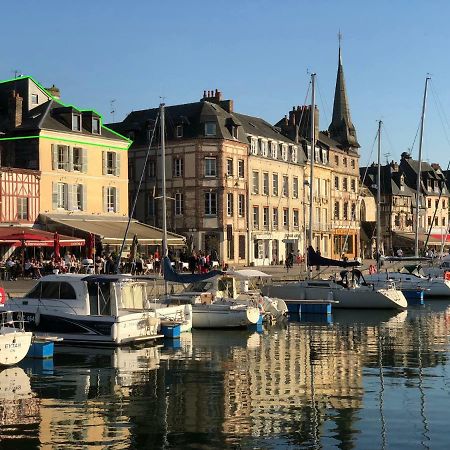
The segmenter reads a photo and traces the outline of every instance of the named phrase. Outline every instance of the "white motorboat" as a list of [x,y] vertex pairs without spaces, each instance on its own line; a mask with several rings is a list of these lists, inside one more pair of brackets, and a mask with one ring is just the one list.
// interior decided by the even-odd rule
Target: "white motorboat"
[[157,299],[155,299],[146,303],[147,309],[155,312],[156,316],[161,320],[161,324],[175,324],[180,326],[180,332],[191,332],[193,324],[192,305],[190,304],[170,304],[166,302],[162,302]]
[[22,312],[28,329],[39,335],[51,335],[63,340],[61,342],[75,344],[86,343],[108,345],[119,345],[155,339],[161,337],[158,333],[160,320],[155,311],[146,310],[145,283],[123,275],[54,274],[41,278],[34,288],[22,298],[9,298],[4,306],[11,311]]
[[15,314],[11,311],[0,312],[0,365],[5,366],[13,365],[25,358],[31,345],[32,333],[26,331],[25,332],[23,314]]
[[424,297],[428,299],[435,298],[450,298],[450,281],[443,278],[433,278],[430,276],[425,276],[418,266],[405,266],[400,272],[388,271],[378,273],[365,276],[366,281],[369,283],[374,283],[376,287],[387,281],[393,281],[399,289],[403,290],[424,289]]
[[369,285],[361,285],[354,283],[347,286],[340,284],[334,280],[308,279],[309,280],[279,284],[269,285],[263,288],[263,293],[282,298],[286,300],[330,300],[334,301],[333,308],[366,309],[407,309],[407,301],[402,292],[398,290],[394,286],[387,285],[383,288],[377,289]]

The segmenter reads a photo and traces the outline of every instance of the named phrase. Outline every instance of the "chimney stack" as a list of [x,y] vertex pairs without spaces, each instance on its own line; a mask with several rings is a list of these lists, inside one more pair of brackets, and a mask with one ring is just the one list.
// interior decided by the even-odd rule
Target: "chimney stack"
[[53,84],[51,87],[45,89],[56,99],[59,100],[61,97],[60,89],[58,88]]
[[8,101],[8,110],[9,120],[11,128],[15,128],[19,127],[22,123],[22,117],[23,99],[14,89],[10,94]]

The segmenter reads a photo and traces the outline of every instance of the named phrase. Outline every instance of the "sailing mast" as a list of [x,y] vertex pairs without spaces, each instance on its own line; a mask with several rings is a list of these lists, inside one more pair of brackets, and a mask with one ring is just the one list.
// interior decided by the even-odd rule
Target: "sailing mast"
[[377,166],[377,207],[376,212],[377,216],[376,221],[376,243],[377,271],[379,274],[381,267],[381,254],[382,250],[381,235],[381,176],[381,127],[383,121],[379,120],[378,125],[378,143]]
[[420,199],[421,177],[422,152],[423,142],[424,121],[425,117],[426,101],[427,95],[428,83],[431,78],[427,75],[425,82],[425,86],[423,100],[421,120],[420,129],[419,152],[419,161],[417,177],[416,190],[416,200],[415,235],[415,257],[419,257],[419,219]]
[[166,187],[165,148],[165,104],[161,102],[160,107],[160,112],[161,148],[161,165],[162,187],[162,220],[163,230],[162,253],[162,258],[168,256],[167,237],[167,206]]
[[[316,74],[312,72],[311,77],[311,84],[312,88],[311,99],[311,142],[310,165],[309,200],[309,220],[308,241],[306,255],[308,254],[308,248],[313,246],[313,203],[314,181],[314,170],[315,148],[316,139],[315,132],[315,80]],[[312,266],[308,265],[307,275],[308,279],[312,279]]]

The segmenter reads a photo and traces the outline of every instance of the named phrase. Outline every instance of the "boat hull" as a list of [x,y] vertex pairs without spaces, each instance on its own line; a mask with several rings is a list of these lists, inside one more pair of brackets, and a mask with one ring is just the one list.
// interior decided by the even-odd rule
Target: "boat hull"
[[282,284],[278,284],[266,287],[264,294],[270,295],[281,298],[285,300],[331,300],[338,303],[333,303],[333,308],[366,309],[403,309],[407,308],[407,302],[405,297],[400,291],[393,289],[375,289],[369,286],[362,286],[352,289],[347,289],[336,283],[326,280],[307,280],[298,282]]
[[5,366],[13,365],[25,358],[30,347],[32,338],[32,333],[7,327],[0,327],[0,365]]
[[243,328],[251,325],[255,325],[258,323],[260,316],[260,312],[258,308],[252,307],[247,307],[243,305],[201,304],[192,304],[193,328]]

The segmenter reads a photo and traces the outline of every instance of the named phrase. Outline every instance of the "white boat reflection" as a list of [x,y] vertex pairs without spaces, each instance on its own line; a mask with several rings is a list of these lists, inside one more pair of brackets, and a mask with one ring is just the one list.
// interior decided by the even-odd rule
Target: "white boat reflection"
[[370,311],[362,310],[333,310],[333,320],[335,324],[353,326],[356,324],[373,327],[381,324],[390,325],[396,325],[404,323],[408,315],[408,311],[403,311],[399,312],[388,310],[374,310]]

